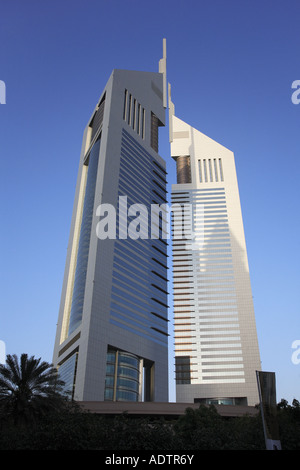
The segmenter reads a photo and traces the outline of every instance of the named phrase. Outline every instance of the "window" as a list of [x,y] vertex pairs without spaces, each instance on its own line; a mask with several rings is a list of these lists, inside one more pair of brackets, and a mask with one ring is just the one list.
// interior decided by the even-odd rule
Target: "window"
[[123,117],[124,120],[126,120],[127,113],[128,99],[128,92],[125,88],[124,100]]
[[179,384],[190,384],[191,382],[191,372],[190,367],[191,369],[190,360],[190,356],[176,356],[175,359],[176,379],[176,383]]
[[145,137],[145,110],[146,109],[142,108],[142,130],[141,128],[142,139],[146,138]]
[[198,164],[199,176],[199,180],[201,184],[203,181],[202,171],[201,160],[198,160]]
[[129,103],[128,118],[128,124],[131,125],[131,114],[132,100],[132,96],[130,93],[129,98]]
[[219,163],[220,173],[220,177],[221,181],[224,181],[223,170],[222,164],[222,160],[223,159],[219,158]]
[[159,123],[158,119],[155,114],[151,112],[151,146],[157,153],[158,151],[158,131]]
[[211,159],[208,160],[209,168],[210,182],[213,182],[213,177],[212,168],[212,164]]
[[136,129],[136,99],[134,99],[133,102],[133,119],[132,126],[135,131]]
[[133,401],[138,401],[139,396],[140,378],[140,359],[136,356],[126,352],[114,349],[109,346],[107,353],[107,365],[105,383],[104,399],[110,401],[120,401],[124,400]]
[[215,177],[215,181],[218,182],[218,178],[217,163],[215,158],[214,160],[214,165]]
[[206,183],[208,181],[207,176],[207,170],[206,161],[204,158],[203,162],[204,170],[204,177]]

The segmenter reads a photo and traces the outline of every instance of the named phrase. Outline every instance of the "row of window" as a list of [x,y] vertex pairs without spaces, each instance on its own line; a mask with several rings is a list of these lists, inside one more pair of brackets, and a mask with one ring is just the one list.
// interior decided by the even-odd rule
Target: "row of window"
[[[211,239],[211,238],[205,240],[204,244],[208,247],[231,246],[230,241],[230,237],[227,235],[222,238],[218,237],[218,238]],[[184,250],[186,246],[186,244],[181,242],[181,241],[174,240],[173,243],[173,248],[175,252],[178,247],[183,247]]]
[[127,89],[125,89],[124,98],[123,118],[132,129],[136,131],[138,135],[140,135],[144,140],[145,132],[145,109],[137,101]]
[[[111,322],[140,336],[165,345],[167,341],[167,268],[166,264],[167,254],[167,244],[160,239],[152,240],[147,237],[144,239],[140,238],[136,240],[128,238],[122,239],[116,238],[114,250],[114,262],[111,313]],[[128,132],[123,129],[120,165],[119,190],[119,196],[127,195],[127,204],[142,204],[149,208],[154,203],[161,204],[165,198],[166,190],[165,171],[141,145],[128,133]],[[148,219],[140,218],[141,224],[147,226]],[[128,222],[132,222],[129,215]]]
[[226,190],[224,189],[226,188],[219,187],[215,187],[217,188],[205,188],[189,189],[188,191],[180,190],[174,190],[174,194],[184,196],[191,194],[199,193],[200,194],[210,194],[214,191],[216,191],[218,193]]
[[215,159],[199,159],[198,161],[199,179],[200,183],[207,182],[223,182],[224,180],[222,161],[220,157],[219,159],[214,158]]
[[[200,382],[205,383],[238,383],[244,381],[242,366],[242,355],[240,349],[240,335],[233,273],[231,244],[224,188],[210,188],[206,190],[197,190],[172,192],[172,203],[191,204],[194,209],[189,223],[198,236],[200,242],[198,250],[187,243],[183,245],[181,240],[176,240],[173,247],[174,273],[176,275],[174,285],[175,337],[176,365],[176,384],[183,384]],[[198,161],[199,177],[200,182],[219,182],[224,181],[222,159],[204,159]],[[173,217],[174,234],[181,225],[181,221]],[[186,353],[194,355],[195,364],[191,364],[190,356],[182,356]],[[189,300],[190,294],[194,301]]]
[[[135,292],[142,292],[145,296],[147,292],[147,303],[149,306],[149,300],[151,297],[150,293],[154,294],[155,290],[153,285],[157,284],[158,280],[160,281],[160,287],[164,287],[166,292],[167,286],[167,280],[156,271],[154,269],[150,258],[148,263],[144,263],[135,256],[126,253],[126,248],[119,243],[122,248],[116,247],[115,249],[114,272],[113,279],[117,280],[118,279],[123,280],[124,285],[128,284],[128,278],[132,286],[135,286]],[[163,302],[166,298],[157,292],[158,298]],[[121,270],[125,275],[123,277],[117,272]],[[142,283],[139,281],[147,279],[147,283]],[[161,309],[158,304],[157,306],[158,314]]]
[[[215,250],[213,246],[212,249],[209,249],[205,248],[205,255],[219,254],[224,253],[231,253],[231,249],[224,249],[220,248]],[[175,257],[185,256],[186,254],[185,250],[174,250],[173,255]]]
[[[206,201],[208,201],[207,203],[212,203],[217,204],[225,202],[225,196],[220,194],[220,195],[211,196],[210,194],[200,195],[194,196],[192,200],[196,202],[203,201],[206,203]],[[184,198],[181,196],[177,196],[176,193],[172,193],[172,201],[186,203],[190,199]]]
[[[124,96],[123,116],[123,120],[140,136],[144,139],[146,130],[146,111],[142,106],[133,96],[127,89],[125,89]],[[158,153],[158,129],[161,124],[155,114],[151,111],[150,136],[150,144],[153,149]]]
[[[198,159],[198,169],[199,179],[200,183],[215,182],[223,182],[224,178],[223,167],[221,158],[208,158],[203,159]],[[191,183],[190,158],[190,156],[182,156],[176,158],[177,178],[177,183],[182,184]]]

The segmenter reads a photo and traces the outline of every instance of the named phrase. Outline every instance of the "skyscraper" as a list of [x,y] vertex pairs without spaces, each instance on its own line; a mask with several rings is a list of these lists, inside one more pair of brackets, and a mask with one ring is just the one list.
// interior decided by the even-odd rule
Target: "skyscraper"
[[114,70],[84,131],[73,212],[54,351],[53,361],[75,400],[84,401],[122,400],[131,401],[168,401],[168,351],[167,244],[164,239],[129,235],[129,222],[135,222],[134,235],[138,235],[138,205],[145,207],[166,202],[166,162],[158,155],[158,128],[165,125],[166,91],[166,56],[164,43],[164,55],[159,64],[159,72],[146,72]]
[[[234,156],[232,152],[175,116],[175,109],[169,95],[169,116],[171,155],[176,162],[177,176],[177,184],[172,185],[172,206],[176,204],[185,205],[190,208],[184,220],[180,211],[174,211],[173,228],[174,333],[175,345],[176,396],[178,402],[193,402],[219,404],[233,404],[254,405],[259,402],[256,378],[256,370],[260,370],[260,361],[246,248]],[[184,221],[187,233],[181,233]]]

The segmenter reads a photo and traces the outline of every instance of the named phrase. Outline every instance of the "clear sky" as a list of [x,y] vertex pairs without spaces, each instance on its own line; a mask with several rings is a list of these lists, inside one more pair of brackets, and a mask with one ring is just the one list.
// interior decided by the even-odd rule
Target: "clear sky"
[[[47,0],[0,0],[0,79],[6,84],[6,104],[0,104],[1,206],[1,252],[0,339],[6,343],[6,353],[19,355],[24,352],[51,363],[83,131],[113,68],[158,71],[158,62],[162,55],[162,38],[167,38],[167,77],[172,86],[172,98],[177,116],[234,152],[238,177],[262,365],[263,370],[276,372],[277,399],[300,400],[300,364],[292,363],[292,343],[300,338],[300,306],[299,259],[300,105],[292,103],[292,82],[300,79],[300,0]],[[160,132],[160,154],[167,160],[169,185],[175,182],[175,167],[169,156],[168,129]],[[174,398],[173,361],[170,357],[171,400]]]

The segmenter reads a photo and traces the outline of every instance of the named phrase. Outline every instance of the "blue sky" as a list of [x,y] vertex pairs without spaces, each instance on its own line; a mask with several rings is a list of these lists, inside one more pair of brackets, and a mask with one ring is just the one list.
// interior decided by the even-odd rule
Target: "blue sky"
[[[262,365],[262,370],[276,371],[277,399],[300,400],[300,365],[292,362],[292,342],[300,340],[299,247],[300,106],[292,103],[292,82],[300,79],[300,62],[299,55],[300,33],[299,24],[300,4],[298,0],[211,0],[207,1],[149,0],[12,0],[0,3],[0,79],[6,83],[6,104],[0,106],[1,206],[1,254],[0,339],[6,343],[6,353],[28,353],[51,363],[83,130],[113,68],[156,71],[162,54],[162,38],[167,38],[167,71],[177,116],[235,153]],[[160,132],[160,153],[168,162],[168,183],[175,182],[175,167],[169,156],[168,129]]]

